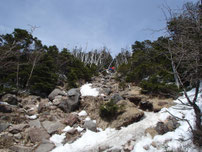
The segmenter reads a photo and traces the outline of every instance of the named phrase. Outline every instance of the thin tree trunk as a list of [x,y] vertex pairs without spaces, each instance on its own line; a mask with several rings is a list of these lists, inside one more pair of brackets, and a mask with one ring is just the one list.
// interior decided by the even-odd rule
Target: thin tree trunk
[[175,83],[179,90],[180,86],[179,79],[178,80],[177,72],[173,58],[173,55],[171,51],[169,40],[168,39],[168,44],[169,48],[168,48],[171,60],[171,64],[172,68],[175,81]]
[[32,67],[31,71],[29,75],[29,77],[26,84],[26,88],[29,86],[29,82],[32,76],[36,63],[37,57],[35,57]]

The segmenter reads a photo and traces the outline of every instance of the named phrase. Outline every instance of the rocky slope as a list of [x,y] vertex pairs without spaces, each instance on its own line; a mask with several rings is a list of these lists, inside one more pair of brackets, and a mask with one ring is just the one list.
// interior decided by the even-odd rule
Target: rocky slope
[[[99,132],[100,128],[104,129],[108,127],[119,129],[122,127],[127,126],[135,122],[142,121],[135,127],[131,127],[131,132],[138,130],[140,136],[145,133],[145,129],[150,126],[143,125],[147,119],[147,115],[154,117],[159,114],[154,112],[158,112],[161,108],[173,105],[172,99],[164,99],[154,98],[140,94],[140,89],[136,86],[129,86],[123,90],[119,88],[119,84],[115,80],[113,74],[105,76],[101,75],[93,79],[92,86],[96,88],[99,92],[99,96],[82,96],[79,88],[73,89],[67,91],[61,88],[56,88],[47,98],[43,98],[36,96],[23,93],[17,95],[9,94],[2,96],[0,103],[0,151],[31,152],[29,151],[44,152],[48,152],[58,146],[55,140],[57,134],[64,137],[62,141],[58,141],[58,144],[72,143],[83,135],[86,130],[90,130],[95,132]],[[99,109],[100,105],[111,100],[112,99],[118,105],[124,106],[123,110],[116,118],[109,121],[103,120],[99,115]],[[157,124],[156,127],[148,129],[147,132],[153,135],[157,134],[161,134],[176,128],[177,121],[171,119],[166,123]],[[125,138],[125,140],[122,140],[123,149],[127,150],[131,150],[130,143],[128,147],[127,146],[129,138]],[[111,147],[102,147],[105,146],[101,143],[98,147],[99,151],[103,151],[108,149]],[[126,133],[123,129],[120,133],[123,137],[128,135],[128,130]],[[158,122],[153,121],[154,125]],[[108,139],[109,143],[113,141]],[[114,137],[110,137],[113,138],[119,140]]]

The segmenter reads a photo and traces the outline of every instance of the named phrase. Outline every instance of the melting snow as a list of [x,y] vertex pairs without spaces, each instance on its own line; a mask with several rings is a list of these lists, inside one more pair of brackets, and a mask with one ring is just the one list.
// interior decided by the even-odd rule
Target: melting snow
[[86,121],[90,121],[92,119],[90,117],[86,117],[85,120]]
[[[180,151],[180,149],[187,152],[195,152],[202,151],[202,149],[197,149],[193,144],[191,138],[192,134],[191,134],[189,126],[187,122],[183,121],[179,121],[180,125],[175,131],[169,132],[163,135],[159,135],[155,136],[152,140],[151,136],[145,136],[140,139],[136,144],[134,148],[133,152],[154,152],[173,151]],[[176,100],[177,105],[173,106],[169,108],[165,108],[161,110],[162,113],[159,118],[164,121],[169,115],[166,111],[168,111],[174,115],[178,117],[183,118],[183,117],[188,120],[193,127],[195,118],[194,110],[189,106],[184,105],[178,100]],[[197,103],[202,110],[202,93],[200,92]],[[196,89],[192,89],[192,90],[188,92],[189,97],[193,98]],[[178,98],[184,103],[187,103],[185,96],[182,96]],[[154,147],[150,144],[153,143],[151,142],[156,143],[157,147]],[[147,151],[143,148],[146,146],[150,147]]]
[[83,110],[77,115],[82,116],[87,116],[87,115],[86,111]]
[[92,88],[92,84],[84,84],[81,88],[81,90],[80,91],[82,96],[94,96],[95,97],[99,95],[99,92],[97,88]]
[[82,128],[79,126],[76,128],[78,132],[81,132],[85,129],[83,128]]
[[60,134],[62,135],[56,134],[54,134],[50,139],[50,141],[54,143],[57,147],[60,146],[62,146],[62,143],[66,136],[65,137],[65,133]]
[[[150,127],[154,127],[158,121],[163,121],[170,115],[166,112],[167,110],[172,114],[181,118],[183,117],[189,120],[192,125],[194,124],[194,112],[192,108],[183,105],[176,100],[177,105],[174,106],[167,109],[167,108],[162,109],[159,113],[145,112],[145,118],[137,123],[134,123],[126,127],[124,127],[119,130],[108,128],[103,131],[100,128],[100,132],[94,132],[87,130],[81,137],[71,144],[66,143],[65,145],[61,145],[60,142],[64,138],[63,134],[61,135],[51,137],[51,140],[56,144],[56,148],[52,152],[78,152],[98,151],[100,147],[107,147],[122,148],[122,145],[126,144],[128,141],[132,140],[136,143],[132,152],[156,152],[173,151],[177,151],[179,147],[188,152],[195,152],[199,151],[193,144],[191,140],[190,141],[191,133],[187,122],[179,121],[180,125],[175,131],[167,133],[163,135],[158,135],[153,138],[149,135],[145,135],[145,129]],[[98,95],[98,91],[91,88],[91,83],[86,85],[82,86],[81,90],[82,96],[93,95]],[[199,106],[202,110],[202,93],[199,94],[198,103]],[[185,103],[187,103],[186,98],[183,96],[179,98]],[[194,89],[187,93],[190,97],[194,93]],[[153,142],[156,143],[156,147],[151,145]],[[184,139],[186,141],[180,141],[180,139]],[[182,108],[186,110],[177,110]],[[79,130],[79,127],[76,129]],[[85,119],[89,119],[88,117]]]
[[33,120],[37,118],[37,115],[34,115],[30,116],[26,115],[27,118]]
[[67,126],[61,131],[66,132],[68,132],[72,130],[73,128],[69,126]]
[[55,148],[52,152],[78,152],[97,151],[100,147],[107,146],[112,147],[115,145],[121,147],[121,145],[125,144],[128,140],[142,137],[144,134],[144,130],[149,127],[155,125],[158,121],[159,113],[145,112],[146,118],[141,121],[138,122],[130,125],[128,127],[124,127],[120,130],[117,130],[109,128],[103,131],[101,129],[100,132],[93,132],[89,130],[86,131],[81,138],[77,139],[74,143],[70,144],[68,144],[68,143],[63,146],[59,146]]

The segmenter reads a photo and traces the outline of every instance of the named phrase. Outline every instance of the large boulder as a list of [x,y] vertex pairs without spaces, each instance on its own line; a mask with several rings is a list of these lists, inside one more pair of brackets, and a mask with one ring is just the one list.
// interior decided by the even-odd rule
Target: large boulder
[[48,97],[50,99],[48,100],[52,100],[51,101],[55,99],[55,97],[59,95],[66,96],[67,94],[63,91],[57,88],[55,89],[50,93]]
[[2,102],[5,102],[12,105],[16,105],[21,101],[17,99],[16,95],[11,94],[7,94],[5,95],[1,98]]
[[64,129],[65,125],[64,125],[61,123],[57,121],[46,121],[42,122],[42,124],[43,126],[49,134],[52,134],[57,132],[63,129]]
[[58,106],[62,111],[67,113],[71,112],[75,110],[79,107],[79,101],[77,100],[65,99],[64,98]]
[[119,129],[120,127],[127,126],[135,122],[136,122],[140,121],[143,116],[144,116],[144,112],[143,112],[139,110],[138,109],[134,104],[129,101],[125,100],[122,100],[117,103],[117,104],[123,107],[124,108],[124,112],[122,114],[118,115],[116,119],[110,123],[112,124],[109,126],[113,128],[117,128]]
[[50,136],[43,128],[39,128],[33,127],[34,128],[29,128],[28,132],[28,136],[33,143],[37,142],[41,142],[49,138],[50,138]]
[[74,88],[70,89],[67,93],[67,96],[71,97],[72,96],[80,96],[80,89],[78,88]]
[[158,122],[155,128],[155,129],[158,133],[158,134],[162,135],[168,132],[169,130],[169,129],[165,123],[163,122]]
[[71,112],[75,110],[79,107],[80,102],[79,97],[80,99],[80,93],[79,89],[72,89],[68,91],[68,94],[67,92],[68,97],[67,99],[63,98],[61,102],[58,106],[60,109],[67,113]]

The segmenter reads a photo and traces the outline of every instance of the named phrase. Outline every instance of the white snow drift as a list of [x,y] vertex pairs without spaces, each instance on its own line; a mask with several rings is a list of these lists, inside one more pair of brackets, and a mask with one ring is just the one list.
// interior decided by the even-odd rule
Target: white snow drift
[[[195,147],[192,142],[191,137],[191,133],[187,122],[183,121],[179,121],[180,125],[175,131],[167,133],[163,135],[158,135],[153,138],[149,135],[145,135],[145,129],[150,127],[154,127],[158,121],[163,121],[170,115],[166,112],[167,110],[172,114],[181,118],[183,117],[189,120],[193,127],[194,125],[194,113],[193,109],[182,104],[176,99],[176,105],[167,109],[167,108],[162,109],[159,113],[145,112],[145,118],[138,122],[132,124],[126,127],[124,127],[119,130],[112,129],[108,128],[106,130],[98,132],[93,132],[89,130],[82,134],[82,136],[73,143],[69,144],[67,143],[63,145],[61,143],[64,138],[63,134],[59,136],[54,135],[51,139],[55,144],[56,148],[51,152],[81,152],[98,151],[99,147],[105,147],[120,148],[129,141],[132,140],[134,144],[133,152],[155,152],[174,151],[178,151],[181,147],[183,151],[192,152],[196,152],[201,151]],[[86,85],[82,86],[81,91],[83,96],[89,95],[96,96],[98,95],[98,90],[91,88],[91,84]],[[198,100],[198,105],[202,110],[202,93],[200,92]],[[187,94],[191,97],[194,93],[194,89],[190,91]],[[183,96],[179,98],[185,103],[187,103],[186,98]],[[157,146],[153,146],[152,143],[156,143]]]
[[80,90],[81,94],[81,96],[94,96],[95,97],[99,95],[99,92],[97,88],[92,88],[92,84],[84,84],[81,88]]

